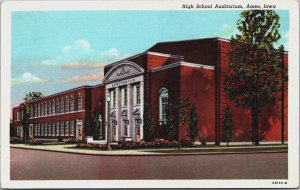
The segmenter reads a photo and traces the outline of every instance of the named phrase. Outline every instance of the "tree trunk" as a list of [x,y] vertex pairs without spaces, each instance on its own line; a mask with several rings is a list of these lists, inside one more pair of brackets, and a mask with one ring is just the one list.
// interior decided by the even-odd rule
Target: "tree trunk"
[[253,117],[252,122],[253,122],[252,124],[254,131],[254,135],[255,145],[259,145],[259,140],[260,142],[259,135],[259,117],[258,112],[259,114],[259,109],[256,101],[254,101],[252,108],[252,119]]
[[253,108],[251,109],[252,113],[251,119],[252,121],[251,120],[252,124],[251,122],[252,128],[252,145],[256,144],[255,143],[255,133],[254,120],[253,118],[255,117],[253,117],[254,115],[253,109],[254,110]]

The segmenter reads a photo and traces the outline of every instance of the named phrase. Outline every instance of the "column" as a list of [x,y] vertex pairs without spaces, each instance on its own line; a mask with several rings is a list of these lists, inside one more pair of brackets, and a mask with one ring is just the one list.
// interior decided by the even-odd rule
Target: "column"
[[106,98],[108,96],[109,92],[107,89],[105,92],[105,141],[107,141],[107,136],[108,128],[107,130],[108,124],[109,121],[108,120],[108,113],[109,115],[108,110],[108,104]]
[[116,113],[116,118],[117,124],[116,129],[117,141],[121,141],[121,112],[120,114],[121,110],[121,99],[120,95],[121,97],[120,88],[118,87],[115,89],[116,93],[116,109],[115,107]]
[[128,102],[127,109],[127,115],[128,113],[127,117],[129,121],[128,129],[128,133],[131,138],[132,136],[132,141],[134,137],[133,134],[134,129],[133,126],[134,128],[132,117],[132,103],[133,105],[132,100],[133,100],[132,97],[133,97],[132,90],[132,86],[133,85],[129,84],[127,86],[127,94],[128,92],[127,97],[128,101],[127,104]]
[[143,118],[144,110],[144,82],[142,82],[144,81],[140,82],[140,97],[141,101],[140,106],[140,119],[142,119],[142,124],[140,126],[140,139],[142,140],[144,135],[143,132],[143,128],[144,122]]

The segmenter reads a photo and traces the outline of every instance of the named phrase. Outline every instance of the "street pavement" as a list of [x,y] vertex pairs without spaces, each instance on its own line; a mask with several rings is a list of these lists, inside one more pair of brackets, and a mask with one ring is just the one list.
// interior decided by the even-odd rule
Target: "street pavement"
[[197,155],[116,155],[89,155],[35,150],[15,148],[11,148],[11,180],[79,180],[122,179],[287,179],[288,175],[288,153],[260,153],[238,154]]

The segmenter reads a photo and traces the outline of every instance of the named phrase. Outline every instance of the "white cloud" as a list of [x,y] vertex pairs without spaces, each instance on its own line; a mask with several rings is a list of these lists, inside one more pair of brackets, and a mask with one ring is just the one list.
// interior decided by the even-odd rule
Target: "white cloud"
[[91,44],[87,40],[83,39],[78,39],[71,44],[65,45],[61,50],[61,55],[51,59],[44,60],[40,63],[43,65],[54,66],[58,66],[63,68],[74,69],[85,69],[96,68],[100,66],[99,64],[103,64],[113,62],[125,58],[129,56],[129,54],[124,54],[120,53],[118,49],[114,48],[111,48],[105,51],[100,52],[92,48]]
[[102,60],[107,63],[107,62],[111,62],[120,60],[130,56],[129,54],[121,54],[118,49],[115,48],[111,48],[106,51],[100,53],[100,60]]
[[42,79],[34,75],[29,72],[26,72],[24,73],[20,76],[18,77],[12,78],[12,83],[15,85],[19,84],[34,83],[43,83],[48,81],[44,79]]
[[64,56],[65,55],[69,56],[71,54],[80,52],[81,53],[90,54],[94,52],[95,50],[91,48],[91,46],[87,40],[83,39],[79,39],[79,40],[74,41],[72,45],[67,45],[62,48],[62,52]]

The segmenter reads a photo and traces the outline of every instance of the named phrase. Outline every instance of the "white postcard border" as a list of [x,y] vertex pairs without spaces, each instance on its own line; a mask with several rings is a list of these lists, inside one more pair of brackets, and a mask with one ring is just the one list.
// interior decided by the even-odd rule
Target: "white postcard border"
[[[182,10],[181,6],[185,3],[207,3],[207,1],[201,0],[196,1],[176,0],[167,0],[163,1],[155,0],[150,1],[148,0],[139,1],[135,0],[104,0],[102,1],[4,1],[1,5],[1,186],[5,188],[90,188],[156,188],[160,187],[177,188],[222,188],[226,187],[235,188],[288,188],[297,187],[299,182],[299,79],[299,2],[295,0],[287,0],[283,1],[273,0],[254,0],[250,3],[265,4],[277,4],[277,9],[284,10],[289,10],[290,14],[289,61],[289,79],[288,108],[288,123],[289,127],[288,132],[288,180],[283,179],[283,181],[288,181],[288,185],[282,184],[272,185],[272,180],[173,180],[112,180],[94,180],[88,180],[88,184],[86,180],[49,180],[45,181],[39,180],[10,180],[10,159],[9,138],[9,127],[11,93],[9,89],[11,88],[11,11],[32,11],[37,10],[41,11],[52,10],[117,10]],[[250,1],[240,0],[214,0],[209,3],[232,4],[241,4],[246,5]],[[189,10],[184,11],[228,10],[239,10],[230,8],[222,9],[216,9]]]

